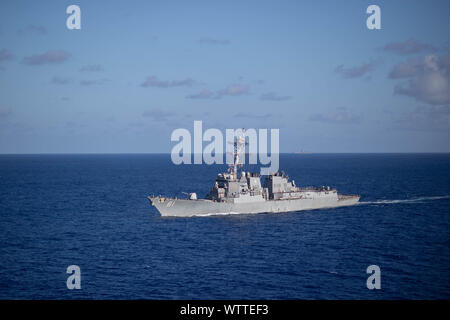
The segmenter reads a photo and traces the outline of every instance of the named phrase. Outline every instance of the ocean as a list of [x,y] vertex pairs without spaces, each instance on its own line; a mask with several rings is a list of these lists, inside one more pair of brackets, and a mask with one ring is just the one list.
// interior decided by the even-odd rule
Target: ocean
[[[196,192],[200,196],[205,195],[213,184],[217,173],[226,167],[218,165],[173,165],[168,154],[79,155],[0,155],[0,299],[450,299],[450,154],[280,154],[280,167],[300,186],[333,186],[341,193],[361,194],[360,206],[274,214],[216,216],[185,218],[162,218],[145,197],[151,194],[185,197],[184,192]],[[375,264],[381,269],[381,290],[368,290],[366,268]],[[69,290],[66,285],[68,265],[78,265],[81,271],[81,289]]]

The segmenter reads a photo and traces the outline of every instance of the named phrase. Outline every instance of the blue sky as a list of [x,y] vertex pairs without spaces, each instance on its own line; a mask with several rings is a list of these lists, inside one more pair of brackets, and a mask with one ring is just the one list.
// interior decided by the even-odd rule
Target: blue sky
[[[290,152],[302,149],[313,152],[450,152],[450,1],[102,1],[16,1],[0,2],[0,153],[78,153],[169,152],[175,143],[170,143],[170,133],[177,128],[193,129],[193,120],[203,120],[203,128],[280,128],[280,151]],[[81,7],[81,30],[68,30],[66,9],[71,3]],[[366,9],[371,3],[381,7],[381,30],[368,30]]]

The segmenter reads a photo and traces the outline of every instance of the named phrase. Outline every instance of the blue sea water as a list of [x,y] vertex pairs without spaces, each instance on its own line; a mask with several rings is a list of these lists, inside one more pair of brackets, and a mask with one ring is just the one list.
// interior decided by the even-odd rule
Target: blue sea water
[[[450,299],[450,154],[281,154],[280,167],[301,186],[328,185],[335,187],[342,193],[361,194],[361,206],[275,214],[243,215],[185,218],[161,218],[146,198],[150,193],[183,197],[182,192],[207,193],[222,166],[194,165],[173,166],[168,155],[0,155],[0,299]],[[366,267],[377,264],[381,270],[381,290],[368,290],[366,286]],[[66,267],[77,264],[81,269],[81,290],[68,290]]]

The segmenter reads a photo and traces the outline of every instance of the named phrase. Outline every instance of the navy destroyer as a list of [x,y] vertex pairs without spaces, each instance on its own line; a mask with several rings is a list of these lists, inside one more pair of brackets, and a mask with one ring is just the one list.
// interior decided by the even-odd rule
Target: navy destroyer
[[198,199],[196,193],[189,193],[187,199],[159,196],[149,196],[150,203],[159,211],[162,216],[173,216],[182,217],[235,214],[275,213],[337,207],[356,205],[359,201],[360,195],[339,195],[336,189],[328,187],[297,187],[294,181],[290,181],[286,174],[277,172],[266,176],[262,186],[259,174],[242,171],[238,173],[238,167],[241,167],[240,159],[245,149],[245,138],[239,136],[234,143],[233,161],[227,172],[218,174],[214,185],[204,199]]

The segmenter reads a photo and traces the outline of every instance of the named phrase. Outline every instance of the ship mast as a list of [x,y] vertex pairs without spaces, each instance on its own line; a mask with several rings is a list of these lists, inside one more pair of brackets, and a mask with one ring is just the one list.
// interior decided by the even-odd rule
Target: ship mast
[[230,142],[228,143],[233,143],[233,153],[232,151],[233,159],[233,163],[229,165],[229,172],[233,174],[235,180],[236,178],[237,180],[237,168],[242,165],[240,163],[240,158],[241,154],[245,160],[245,145],[247,144],[245,140],[245,130],[243,127],[241,133],[238,137],[237,135],[234,142]]

